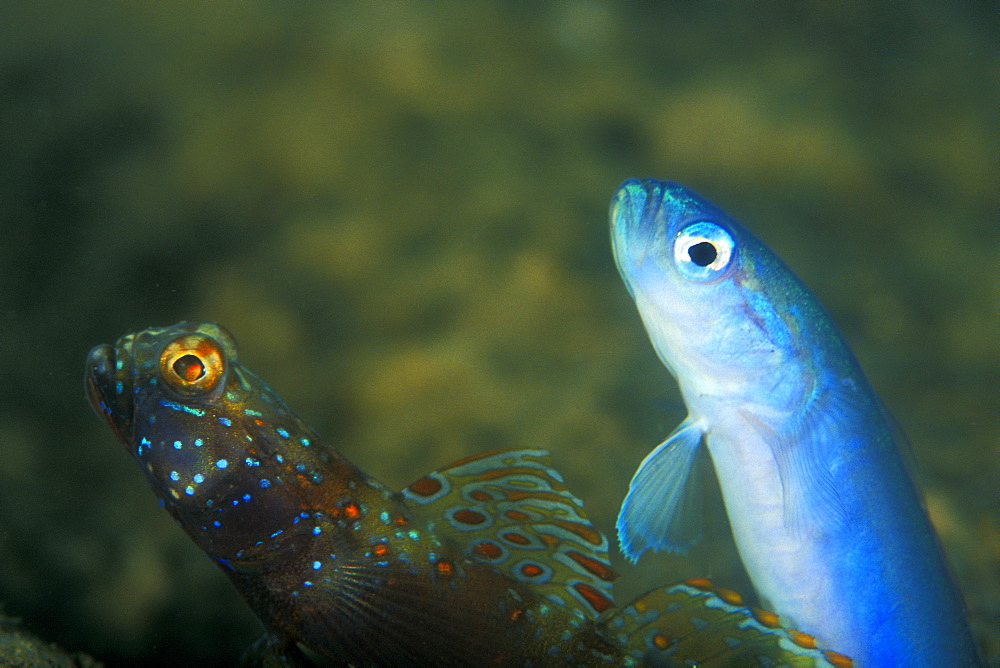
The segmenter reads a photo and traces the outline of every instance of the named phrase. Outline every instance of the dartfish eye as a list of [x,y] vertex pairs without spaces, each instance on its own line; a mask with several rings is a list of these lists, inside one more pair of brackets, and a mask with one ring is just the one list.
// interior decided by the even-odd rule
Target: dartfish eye
[[197,355],[186,354],[174,361],[172,367],[175,374],[182,379],[188,382],[194,382],[203,377],[206,372],[205,365]]
[[681,230],[675,240],[673,249],[675,264],[683,276],[694,280],[709,280],[722,274],[730,264],[735,246],[735,242],[729,231],[717,224],[705,221],[691,224]]
[[184,395],[196,395],[209,392],[216,388],[224,375],[225,365],[222,350],[215,340],[203,335],[194,334],[183,336],[173,340],[164,346],[160,356],[160,375],[168,386]]

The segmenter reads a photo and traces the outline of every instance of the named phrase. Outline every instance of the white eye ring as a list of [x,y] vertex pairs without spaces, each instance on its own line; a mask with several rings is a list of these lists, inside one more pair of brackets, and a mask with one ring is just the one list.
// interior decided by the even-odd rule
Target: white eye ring
[[735,246],[735,241],[730,233],[723,227],[714,223],[704,221],[691,224],[681,230],[675,240],[673,248],[675,264],[682,275],[693,280],[706,280],[715,278],[724,272],[729,266]]

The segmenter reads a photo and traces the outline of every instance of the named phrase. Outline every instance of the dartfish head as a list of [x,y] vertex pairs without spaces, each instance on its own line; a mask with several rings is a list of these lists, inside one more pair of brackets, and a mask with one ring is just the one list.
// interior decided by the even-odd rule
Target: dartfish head
[[86,390],[94,410],[104,419],[142,469],[161,503],[202,547],[214,555],[228,557],[282,527],[300,512],[297,488],[322,483],[322,468],[330,457],[314,435],[264,382],[239,365],[235,341],[225,329],[212,323],[181,323],[122,336],[114,345],[99,345],[89,352],[86,364]]
[[798,314],[803,304],[814,301],[783,263],[744,227],[701,196],[678,184],[663,181],[629,179],[620,186],[612,201],[610,213],[612,243],[617,266],[639,310],[655,349],[679,382],[686,395],[725,395],[752,392],[774,384],[774,375],[800,371],[805,360]]
[[218,487],[227,483],[229,463],[243,460],[243,446],[235,453],[227,431],[245,421],[240,410],[254,390],[242,382],[242,374],[235,370],[238,365],[235,346],[230,334],[217,325],[182,323],[173,327],[152,329],[124,336],[113,345],[96,346],[88,355],[86,381],[89,398],[95,410],[107,423],[146,472],[158,496],[167,503],[193,509],[218,494]]

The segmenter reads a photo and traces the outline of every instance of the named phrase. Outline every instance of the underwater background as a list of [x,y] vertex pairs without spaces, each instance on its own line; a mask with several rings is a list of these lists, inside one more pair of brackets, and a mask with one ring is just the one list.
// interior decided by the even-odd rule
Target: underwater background
[[[161,509],[138,470],[84,398],[82,372],[87,350],[131,331],[186,320],[214,320],[233,331],[244,362],[349,459],[394,489],[460,457],[495,447],[543,446],[600,529],[609,535],[634,468],[685,413],[675,384],[652,350],[611,257],[606,209],[616,186],[628,176],[672,179],[694,188],[750,227],[786,261],[827,307],[910,440],[930,510],[971,610],[974,629],[995,666],[1000,664],[1000,170],[1000,16],[995,2],[705,2],[165,3],[71,3],[35,0],[5,3],[0,46],[0,612],[34,634],[105,662],[173,665],[233,662],[262,629],[225,579]],[[711,532],[688,556],[647,556],[634,568],[615,555],[618,601],[682,577],[706,576],[749,595],[717,497],[705,514]]]

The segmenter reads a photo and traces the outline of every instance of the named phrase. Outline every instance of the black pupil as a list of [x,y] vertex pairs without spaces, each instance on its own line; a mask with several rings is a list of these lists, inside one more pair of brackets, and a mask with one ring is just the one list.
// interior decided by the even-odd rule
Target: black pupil
[[716,260],[717,256],[716,248],[710,242],[702,241],[689,247],[688,254],[692,262],[702,267],[706,267]]
[[173,364],[173,369],[178,376],[187,382],[192,382],[196,381],[205,375],[205,367],[202,361],[196,355],[188,354],[177,359]]

